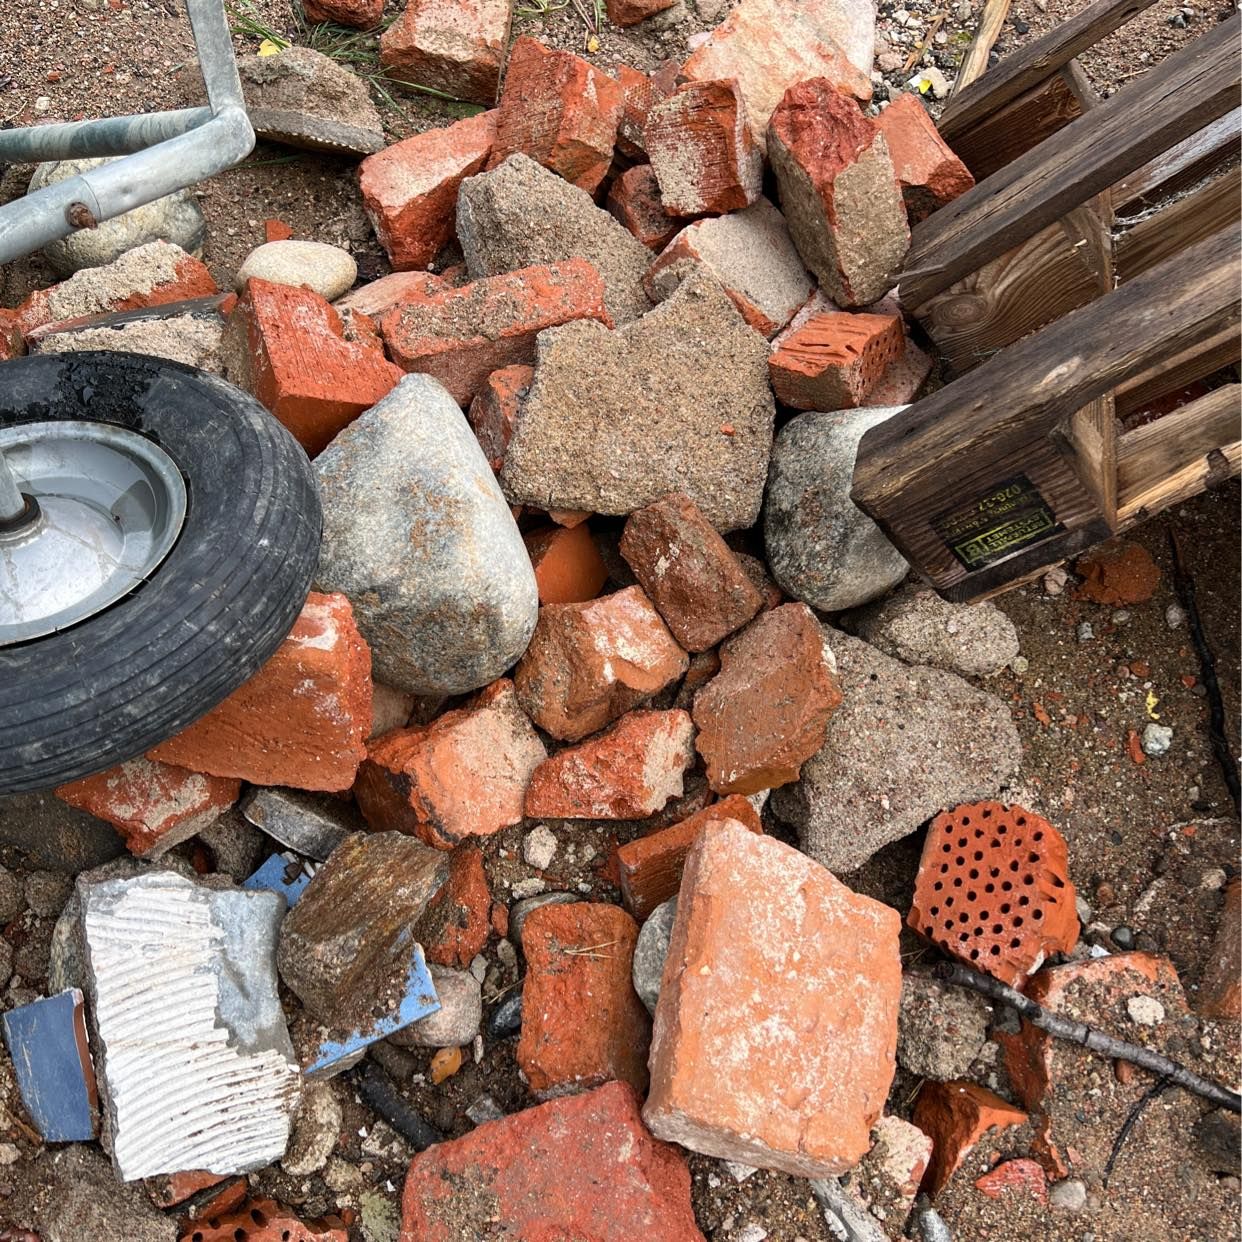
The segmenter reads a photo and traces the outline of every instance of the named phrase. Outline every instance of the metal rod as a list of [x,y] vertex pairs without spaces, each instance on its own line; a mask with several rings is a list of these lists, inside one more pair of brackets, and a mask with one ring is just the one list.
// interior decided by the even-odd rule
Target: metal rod
[[0,450],[0,524],[12,522],[25,512],[26,504],[17,484],[17,480],[7,462],[4,453]]
[[139,151],[200,126],[213,116],[211,108],[199,107],[179,110],[97,120],[25,127],[0,131],[0,162],[38,162],[95,156],[124,155]]

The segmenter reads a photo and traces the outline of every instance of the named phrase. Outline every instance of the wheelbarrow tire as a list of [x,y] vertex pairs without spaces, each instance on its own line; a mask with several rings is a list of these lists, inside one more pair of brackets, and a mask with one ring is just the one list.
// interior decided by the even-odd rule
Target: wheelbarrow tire
[[0,365],[0,427],[49,420],[85,420],[114,424],[151,438],[175,461],[187,485],[188,511],[176,545],[144,584],[103,611],[57,633],[0,649],[0,794],[46,790],[141,755],[208,712],[257,671],[287,635],[305,602],[318,557],[322,511],[307,455],[281,424],[250,396],[215,376],[166,360],[107,351],[25,357]]

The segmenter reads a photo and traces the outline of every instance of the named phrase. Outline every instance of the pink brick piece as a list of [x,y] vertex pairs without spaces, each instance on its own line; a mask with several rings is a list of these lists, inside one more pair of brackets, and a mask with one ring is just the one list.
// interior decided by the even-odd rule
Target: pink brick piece
[[830,312],[814,316],[799,328],[781,336],[769,361],[770,378],[778,400],[794,409],[832,411],[866,405],[870,394],[892,366],[902,359],[906,343],[900,316]]
[[495,100],[511,19],[510,0],[409,0],[403,12],[380,38],[380,60],[386,76],[396,83],[429,87],[466,101],[491,105]]
[[903,194],[910,222],[917,223],[973,186],[975,182],[970,172],[944,141],[917,95],[905,92],[876,117],[875,126],[886,138],[890,154]]

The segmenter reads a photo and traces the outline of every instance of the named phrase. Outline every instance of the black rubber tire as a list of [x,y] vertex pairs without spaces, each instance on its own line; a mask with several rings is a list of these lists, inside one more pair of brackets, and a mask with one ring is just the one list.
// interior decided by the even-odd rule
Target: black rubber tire
[[305,601],[318,556],[322,519],[316,483],[305,453],[289,432],[252,397],[218,378],[172,361],[103,351],[27,357],[0,364],[0,427],[53,419],[101,421],[139,432],[160,445],[175,460],[187,484],[188,510],[177,544],[145,584],[104,611],[62,632],[0,649],[0,794],[44,790],[138,756],[200,718],[258,670],[288,634]]

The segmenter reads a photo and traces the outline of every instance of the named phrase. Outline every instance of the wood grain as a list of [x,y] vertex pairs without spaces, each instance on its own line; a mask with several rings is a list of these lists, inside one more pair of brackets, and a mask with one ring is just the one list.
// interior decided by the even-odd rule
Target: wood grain
[[1187,195],[1168,204],[1141,220],[1115,241],[1114,254],[1118,283],[1125,283],[1189,245],[1201,240],[1239,218],[1242,203],[1236,176],[1227,173],[1205,183]]
[[1242,350],[1236,328],[1230,324],[1220,328],[1211,327],[1201,337],[1190,342],[1174,356],[1146,368],[1117,386],[1114,394],[1117,416],[1123,419],[1135,411],[1141,410],[1158,400],[1239,361]]
[[954,88],[954,95],[966,89],[986,72],[991,51],[999,36],[1010,9],[1010,0],[986,0],[980,22],[959,68]]
[[1223,167],[1237,164],[1242,143],[1242,108],[1236,108],[1166,151],[1162,152],[1113,187],[1113,196],[1118,215],[1131,215],[1189,187]]

